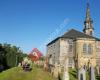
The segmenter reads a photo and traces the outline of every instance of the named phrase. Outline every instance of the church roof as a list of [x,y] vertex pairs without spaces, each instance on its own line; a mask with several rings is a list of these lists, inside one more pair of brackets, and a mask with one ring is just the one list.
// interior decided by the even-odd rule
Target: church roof
[[66,38],[70,39],[83,38],[92,38],[98,40],[96,41],[100,41],[100,39],[92,36],[86,35],[86,34],[74,29],[72,29],[70,30],[63,35],[59,37],[58,37],[49,43],[48,42],[47,46],[53,43],[59,39],[60,38]]
[[97,40],[100,41],[100,39],[86,34],[77,30],[73,29],[70,30],[60,37],[65,38],[75,39],[78,38],[92,38]]
[[86,35],[86,34],[81,32],[74,29],[72,29],[70,30],[60,37],[75,39],[78,38],[94,38],[92,36]]

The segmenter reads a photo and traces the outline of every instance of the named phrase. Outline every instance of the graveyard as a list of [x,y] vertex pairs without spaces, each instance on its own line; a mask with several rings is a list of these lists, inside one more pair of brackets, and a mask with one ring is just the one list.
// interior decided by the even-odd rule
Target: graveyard
[[[100,75],[96,73],[98,71],[95,71],[95,69],[91,67],[90,69],[82,68],[78,69],[72,68],[68,68],[67,58],[65,62],[66,63],[64,68],[63,68],[59,74],[58,73],[57,69],[53,70],[56,72],[52,72],[49,68],[45,69],[43,63],[39,63],[41,62],[41,60],[35,61],[33,63],[32,59],[33,59],[32,55],[30,56],[31,58],[27,57],[23,58],[22,64],[20,64],[16,67],[14,67],[10,69],[3,71],[0,73],[0,80],[23,80],[24,77],[24,80],[34,80],[32,79],[37,80],[100,80]],[[34,50],[33,52],[31,54],[33,54]]]
[[74,68],[69,68],[68,65],[68,59],[69,58],[65,57],[65,61],[64,66],[63,68],[60,68],[59,65],[55,64],[55,66],[49,65],[46,60],[46,58],[43,58],[42,53],[36,48],[35,48],[25,57],[23,57],[22,62],[21,62],[15,67],[10,68],[1,72],[0,75],[0,80],[24,80],[22,79],[27,80],[34,80],[32,79],[37,80],[100,80],[100,77],[99,70],[94,68],[91,66],[87,67],[84,65],[83,67],[77,68],[78,67]]
[[[50,73],[46,71],[42,68],[34,66],[32,70],[33,71],[25,71],[20,67],[15,67],[2,72],[1,74],[0,72],[0,80],[24,80],[22,79],[27,80],[57,80],[59,79],[54,78]],[[75,69],[71,69],[70,67],[69,72],[69,80],[78,80],[77,77],[77,71]],[[86,77],[87,77],[86,80],[89,80],[89,76],[87,72]],[[100,76],[98,76],[97,75],[96,80],[100,80]],[[58,80],[63,80],[62,77],[64,76],[62,75],[63,73],[60,75],[61,79]]]

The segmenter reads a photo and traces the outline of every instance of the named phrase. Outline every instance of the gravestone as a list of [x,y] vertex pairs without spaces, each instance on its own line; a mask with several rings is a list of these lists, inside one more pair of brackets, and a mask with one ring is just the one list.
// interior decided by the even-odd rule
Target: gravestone
[[25,57],[22,62],[22,66],[23,70],[27,71],[31,71],[32,69],[32,61],[30,60],[26,57]]
[[53,66],[51,71],[53,72],[54,77],[58,78],[59,71],[59,67],[57,63],[56,63],[54,67]]
[[91,80],[95,80],[95,72],[93,67],[91,65],[90,70],[90,77],[89,75],[90,79]]
[[63,80],[69,80],[69,76],[68,69],[68,57],[65,61],[64,68]]
[[83,68],[82,68],[78,70],[78,80],[86,80],[86,70]]
[[100,69],[98,65],[96,68],[97,74],[98,76],[100,74],[100,70],[98,69]]

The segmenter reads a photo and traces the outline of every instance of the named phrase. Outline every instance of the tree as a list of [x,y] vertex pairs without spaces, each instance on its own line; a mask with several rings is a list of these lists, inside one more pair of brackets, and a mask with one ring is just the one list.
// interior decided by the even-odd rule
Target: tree
[[22,61],[24,56],[28,56],[22,52],[19,47],[13,46],[11,44],[3,43],[5,44],[0,44],[0,65],[4,67],[4,69],[6,69],[14,67],[18,65],[18,63]]

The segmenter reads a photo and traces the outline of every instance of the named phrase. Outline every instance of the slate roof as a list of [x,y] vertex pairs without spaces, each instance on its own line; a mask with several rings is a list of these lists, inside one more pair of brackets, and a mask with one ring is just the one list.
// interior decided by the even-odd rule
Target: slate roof
[[73,39],[80,38],[93,38],[99,41],[100,41],[100,39],[89,35],[85,35],[87,34],[81,32],[74,29],[71,29],[71,30],[67,32],[63,35],[60,37],[65,38],[69,38]]
[[81,38],[93,38],[93,37],[85,34],[81,32],[74,29],[72,29],[70,30],[60,37],[70,38],[72,39]]
[[60,38],[66,38],[70,39],[83,38],[92,38],[98,40],[96,41],[100,41],[100,39],[92,36],[86,35],[86,34],[81,32],[74,29],[72,29],[70,30],[63,35],[55,39],[49,43],[48,42],[47,46],[53,43],[59,39]]

